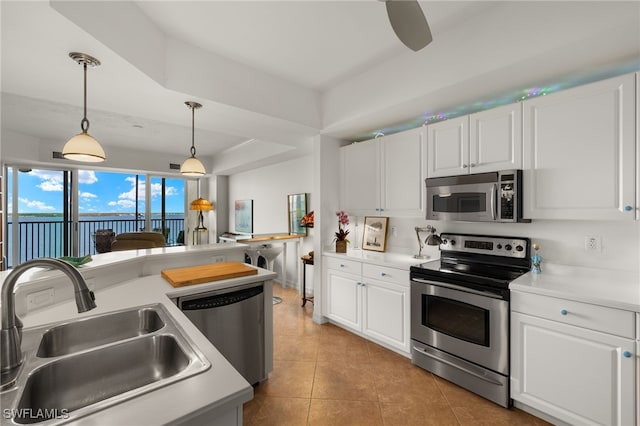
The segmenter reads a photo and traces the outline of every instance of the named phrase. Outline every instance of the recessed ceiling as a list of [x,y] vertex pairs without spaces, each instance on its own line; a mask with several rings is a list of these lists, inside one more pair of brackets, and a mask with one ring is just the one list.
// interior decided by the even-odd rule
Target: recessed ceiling
[[[196,145],[200,156],[234,158],[235,171],[308,153],[310,139],[320,134],[351,140],[361,138],[369,132],[404,123],[419,123],[420,118],[466,106],[490,105],[493,99],[533,86],[563,81],[583,82],[637,69],[640,62],[640,2],[583,1],[518,1],[506,2],[450,1],[420,2],[431,27],[434,41],[422,51],[412,52],[399,42],[388,23],[384,3],[379,1],[126,1],[1,1],[2,128],[43,139],[64,141],[79,129],[82,104],[82,69],[67,56],[70,51],[86,52],[100,59],[103,65],[88,71],[88,115],[93,133],[106,147],[186,155],[190,141],[190,115],[183,102],[192,99],[205,105],[196,115]],[[246,165],[239,165],[237,159],[247,157]],[[256,150],[261,140],[268,149]]]

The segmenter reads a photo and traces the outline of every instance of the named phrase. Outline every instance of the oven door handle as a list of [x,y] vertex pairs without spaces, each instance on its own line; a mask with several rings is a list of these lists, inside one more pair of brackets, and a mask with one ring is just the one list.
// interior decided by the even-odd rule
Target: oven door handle
[[434,355],[427,352],[421,348],[414,346],[413,345],[413,349],[421,354],[440,362],[460,370],[471,375],[494,385],[503,386],[499,381],[493,380],[478,373],[469,369],[463,367],[445,359],[440,358]]
[[429,285],[448,288],[454,290],[461,291],[481,296],[497,299],[503,300],[504,298],[500,295],[487,291],[483,291],[470,288],[447,283],[439,282],[432,281],[419,278],[411,278],[411,281]]

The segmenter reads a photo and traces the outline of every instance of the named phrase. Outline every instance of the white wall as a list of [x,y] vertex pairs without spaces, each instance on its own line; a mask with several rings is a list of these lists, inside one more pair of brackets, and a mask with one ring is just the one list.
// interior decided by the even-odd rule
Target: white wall
[[[396,251],[416,254],[418,250],[418,244],[414,230],[415,226],[433,225],[439,232],[454,232],[521,237],[529,237],[534,242],[539,242],[542,246],[541,253],[545,262],[558,264],[622,270],[639,271],[640,247],[640,222],[634,222],[550,220],[540,220],[529,223],[508,224],[504,223],[475,223],[432,221],[402,218],[390,218],[386,251]],[[602,252],[587,252],[584,248],[584,239],[586,235],[602,237]],[[362,239],[362,217],[353,219],[352,232],[356,233],[354,244],[361,247]],[[425,247],[423,252],[434,257],[438,256],[437,247]],[[393,235],[392,228],[396,229],[397,236]]]
[[[300,158],[245,172],[230,175],[228,181],[228,200],[229,206],[228,217],[229,231],[234,232],[235,228],[235,217],[233,203],[237,200],[253,200],[253,230],[254,234],[288,233],[288,194],[304,193],[308,194],[307,204],[310,212],[313,198],[313,156],[306,156]],[[301,262],[294,251],[290,249],[287,253],[287,285],[297,285],[296,264],[301,271]],[[300,239],[301,249],[301,255],[313,250],[313,235],[314,229],[309,229],[308,237]],[[281,266],[282,256],[278,256],[274,269],[279,273]],[[308,269],[307,274],[307,285],[312,286],[312,274]]]

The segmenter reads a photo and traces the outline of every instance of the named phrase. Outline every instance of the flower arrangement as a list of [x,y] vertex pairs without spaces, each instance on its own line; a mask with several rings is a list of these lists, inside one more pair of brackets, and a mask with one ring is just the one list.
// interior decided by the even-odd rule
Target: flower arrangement
[[350,231],[344,227],[349,224],[349,219],[348,214],[343,211],[336,211],[336,215],[338,218],[338,232],[335,233],[336,241],[345,241],[349,244],[347,237]]

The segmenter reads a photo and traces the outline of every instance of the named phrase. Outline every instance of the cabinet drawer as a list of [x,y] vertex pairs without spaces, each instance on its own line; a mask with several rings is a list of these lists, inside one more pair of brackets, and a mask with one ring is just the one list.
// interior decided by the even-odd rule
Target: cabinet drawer
[[629,338],[635,338],[635,320],[633,312],[552,297],[513,291],[511,295],[511,310],[567,324],[581,327]]
[[345,272],[358,275],[361,275],[361,263],[356,261],[349,260],[330,257],[325,257],[326,263],[327,268]]
[[362,273],[363,277],[390,283],[398,284],[409,287],[410,282],[409,271],[371,264],[363,264],[362,269],[363,267]]

